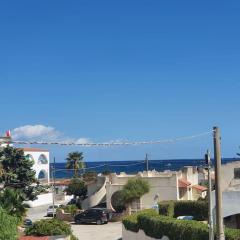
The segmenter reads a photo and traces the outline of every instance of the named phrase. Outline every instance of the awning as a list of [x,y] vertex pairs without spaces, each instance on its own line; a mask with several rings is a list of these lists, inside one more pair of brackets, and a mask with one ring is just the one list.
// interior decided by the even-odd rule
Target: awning
[[178,187],[181,188],[186,188],[192,185],[191,184],[191,183],[184,179],[179,179],[178,182]]
[[207,187],[199,185],[195,185],[191,187],[197,190],[202,192],[207,191]]

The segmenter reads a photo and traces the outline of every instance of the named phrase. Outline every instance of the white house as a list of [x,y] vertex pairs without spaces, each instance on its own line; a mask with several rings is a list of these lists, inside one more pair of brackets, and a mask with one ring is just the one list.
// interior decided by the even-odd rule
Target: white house
[[33,169],[34,170],[36,171],[36,178],[43,184],[49,184],[50,174],[49,168],[50,164],[49,161],[49,151],[47,150],[35,148],[23,148],[24,154],[24,155],[30,159],[34,162]]

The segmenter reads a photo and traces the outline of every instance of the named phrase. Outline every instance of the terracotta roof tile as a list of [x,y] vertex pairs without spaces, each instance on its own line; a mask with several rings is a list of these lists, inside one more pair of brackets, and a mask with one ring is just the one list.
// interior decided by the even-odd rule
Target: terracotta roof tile
[[50,152],[48,150],[36,148],[22,148],[24,152]]
[[183,188],[185,188],[191,185],[191,183],[184,179],[178,179],[178,187]]
[[207,191],[207,187],[206,187],[199,185],[196,185],[192,186],[193,188],[199,191],[204,192],[202,191]]

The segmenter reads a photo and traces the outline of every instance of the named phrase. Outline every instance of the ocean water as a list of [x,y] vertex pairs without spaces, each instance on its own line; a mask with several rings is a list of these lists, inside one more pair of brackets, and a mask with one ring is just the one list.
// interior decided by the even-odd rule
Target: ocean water
[[[124,172],[130,174],[136,173],[146,170],[147,166],[145,161],[141,160],[137,161],[114,161],[102,162],[104,161],[98,162],[86,162],[86,167],[85,171],[95,171],[98,173],[105,171],[116,172],[118,175],[120,172]],[[149,170],[154,170],[158,171],[171,170],[176,171],[180,169],[185,166],[197,166],[201,167],[205,166],[204,159],[190,159],[186,160],[182,159],[173,159],[171,160],[148,160],[148,166]],[[73,170],[68,170],[65,168],[66,164],[65,162],[55,163],[55,178],[71,178],[73,175]],[[223,164],[235,161],[239,161],[239,159],[231,158],[226,158],[221,160]],[[81,173],[82,171],[78,172]]]

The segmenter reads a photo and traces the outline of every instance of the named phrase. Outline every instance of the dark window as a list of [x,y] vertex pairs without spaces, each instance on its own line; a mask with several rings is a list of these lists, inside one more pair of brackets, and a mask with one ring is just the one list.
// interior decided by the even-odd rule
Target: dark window
[[240,179],[240,168],[235,168],[234,171],[234,178],[236,179]]

